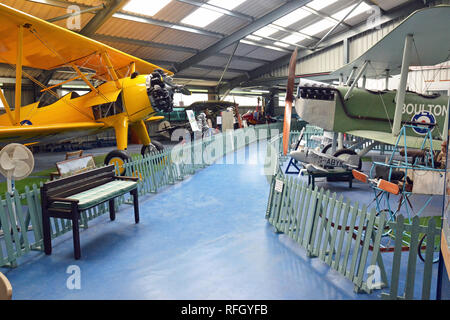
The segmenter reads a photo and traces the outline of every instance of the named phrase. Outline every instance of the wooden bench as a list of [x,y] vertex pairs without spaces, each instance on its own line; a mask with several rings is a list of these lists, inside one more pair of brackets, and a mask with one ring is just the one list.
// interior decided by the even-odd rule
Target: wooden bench
[[337,178],[340,180],[338,181],[345,180],[343,181],[348,180],[349,184],[349,188],[353,188],[352,187],[353,176],[352,171],[340,171],[336,172],[320,172],[308,173],[308,185],[312,183],[312,187],[314,190],[315,184],[315,178],[323,177],[330,178]]
[[115,176],[115,169],[114,164],[106,167],[95,169],[89,171],[53,181],[46,182],[41,189],[42,218],[43,224],[44,252],[50,256],[52,249],[51,240],[50,217],[72,220],[74,251],[74,255],[75,259],[79,259],[81,255],[79,232],[79,226],[80,212],[84,211],[103,203],[109,202],[109,211],[111,220],[115,220],[115,212],[114,199],[129,192],[133,197],[135,223],[139,223],[139,213],[137,183],[138,178],[119,176]]

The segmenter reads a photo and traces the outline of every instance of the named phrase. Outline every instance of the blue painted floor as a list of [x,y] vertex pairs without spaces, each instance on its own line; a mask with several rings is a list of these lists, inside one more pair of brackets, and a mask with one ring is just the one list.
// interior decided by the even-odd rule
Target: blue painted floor
[[[262,164],[222,165],[216,164],[200,171],[191,178],[161,191],[157,194],[140,198],[141,223],[134,225],[132,206],[124,205],[118,210],[116,221],[110,222],[107,214],[91,222],[89,228],[81,232],[82,260],[74,260],[71,234],[67,234],[53,241],[53,254],[49,257],[37,251],[27,255],[16,269],[1,269],[13,284],[13,299],[378,299],[379,291],[371,295],[354,293],[352,283],[317,259],[307,258],[304,250],[285,236],[275,234],[264,218],[269,188],[265,176],[261,174]],[[66,271],[70,265],[77,265],[81,271],[81,290],[68,290],[66,283],[70,275]]]

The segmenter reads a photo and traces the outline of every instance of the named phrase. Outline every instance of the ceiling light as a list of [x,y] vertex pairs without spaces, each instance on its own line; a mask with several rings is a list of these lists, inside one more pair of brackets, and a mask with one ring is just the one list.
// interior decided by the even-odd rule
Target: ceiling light
[[155,15],[158,12],[163,8],[169,3],[172,1],[170,0],[161,0],[154,2],[156,1],[140,0],[130,0],[123,8],[124,11],[127,11],[140,14],[151,16]]
[[311,13],[307,11],[306,11],[302,8],[300,8],[294,11],[275,21],[273,24],[278,25],[283,27],[287,27],[292,24],[310,15]]

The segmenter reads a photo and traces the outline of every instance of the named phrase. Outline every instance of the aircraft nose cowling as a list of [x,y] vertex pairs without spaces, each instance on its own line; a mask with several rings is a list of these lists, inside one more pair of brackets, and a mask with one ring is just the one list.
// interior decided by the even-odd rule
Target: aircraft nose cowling
[[317,88],[317,94],[313,93],[305,93],[306,88],[299,88],[299,94],[296,99],[295,104],[295,109],[299,117],[313,125],[320,127],[328,131],[333,131],[333,127],[336,107],[336,95],[325,93],[323,95],[319,92],[326,91],[327,93],[330,89]]

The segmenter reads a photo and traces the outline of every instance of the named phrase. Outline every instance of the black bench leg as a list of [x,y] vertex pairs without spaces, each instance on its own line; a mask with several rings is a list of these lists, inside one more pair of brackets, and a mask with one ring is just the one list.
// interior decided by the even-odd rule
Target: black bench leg
[[133,197],[134,210],[135,216],[135,222],[138,223],[139,223],[139,210],[138,195],[138,191],[139,190],[135,189],[130,192],[130,193]]
[[114,199],[110,199],[112,200],[109,200],[109,206],[110,220],[113,221],[114,221],[116,217],[115,214],[115,204]]
[[81,256],[80,240],[79,231],[79,214],[78,210],[74,211],[73,212],[72,224],[73,234],[74,254],[74,258],[78,260]]
[[43,230],[43,234],[44,250],[46,255],[50,255],[52,252],[51,236],[50,223],[50,218],[46,213],[44,208],[42,214]]

